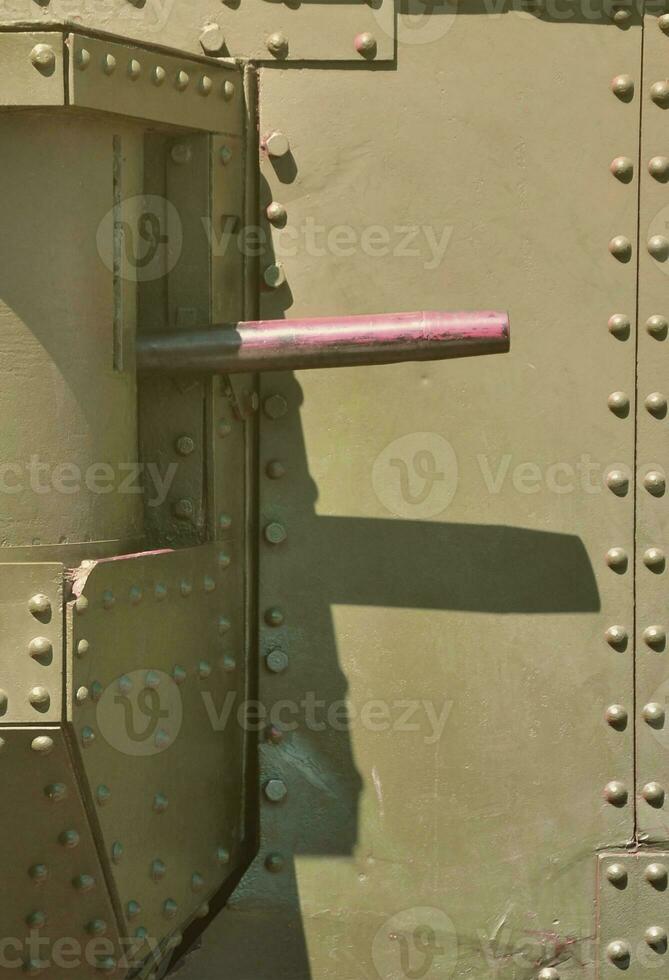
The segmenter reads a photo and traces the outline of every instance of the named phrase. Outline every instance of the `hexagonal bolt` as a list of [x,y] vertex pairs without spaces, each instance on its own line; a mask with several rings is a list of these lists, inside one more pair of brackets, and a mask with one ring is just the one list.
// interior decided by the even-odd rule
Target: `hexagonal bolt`
[[279,131],[272,131],[261,140],[261,147],[271,158],[280,158],[288,154],[290,150],[290,144],[287,136]]
[[287,539],[287,533],[285,528],[279,522],[271,522],[264,527],[264,538],[267,543],[275,546],[284,543]]
[[276,393],[266,397],[263,402],[263,413],[270,419],[277,420],[285,416],[288,410],[288,405],[287,401],[283,395]]
[[200,36],[200,44],[206,55],[213,56],[219,55],[225,49],[225,37],[219,24],[215,23],[210,23],[205,26]]

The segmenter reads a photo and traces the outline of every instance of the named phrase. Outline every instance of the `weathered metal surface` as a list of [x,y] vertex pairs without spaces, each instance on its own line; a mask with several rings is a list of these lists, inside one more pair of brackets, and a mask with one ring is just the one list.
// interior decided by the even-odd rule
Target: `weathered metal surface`
[[68,664],[69,709],[74,736],[125,926],[130,934],[139,926],[146,930],[147,944],[163,943],[200,915],[206,915],[205,905],[237,870],[244,843],[246,728],[238,713],[246,683],[242,625],[236,623],[237,609],[231,609],[228,558],[217,545],[197,549],[103,561],[80,569],[74,580],[75,601],[69,605],[70,657]]
[[666,112],[653,99],[653,86],[665,80],[668,38],[661,28],[660,9],[645,16],[644,67],[643,87],[639,93],[642,117],[642,141],[639,163],[640,207],[637,411],[637,455],[634,473],[637,521],[636,566],[637,682],[636,699],[638,828],[642,840],[669,841],[669,800],[664,799],[669,787],[669,729],[666,717],[669,677],[667,666],[667,573],[664,557],[669,543],[669,517],[665,481],[669,463],[666,426],[668,389],[667,306],[669,287],[667,255],[657,250],[658,238],[663,240],[669,226],[666,179],[669,172],[663,162],[667,123]]
[[603,980],[624,976],[632,980],[641,980],[658,975],[666,968],[667,946],[667,876],[669,872],[669,853],[660,851],[645,850],[632,853],[624,851],[602,853],[598,859],[598,904],[596,920],[597,976]]
[[[620,318],[633,320],[636,304],[636,263],[615,257],[622,237],[636,256],[637,173],[626,184],[609,170],[612,160],[639,155],[641,28],[633,13],[624,30],[604,10],[564,17],[433,8],[422,20],[423,38],[400,16],[396,72],[272,71],[261,72],[260,135],[283,133],[289,154],[262,154],[260,202],[270,240],[259,267],[282,265],[285,283],[261,292],[261,318],[303,317],[422,306],[509,308],[515,327],[514,351],[504,359],[263,377],[261,447],[260,698],[273,722],[261,751],[261,850],[256,863],[183,977],[238,976],[334,979],[402,976],[532,978],[594,977],[595,854],[602,847],[624,846],[634,833],[633,716],[633,491],[616,472],[634,464],[634,331],[620,331]],[[626,102],[611,87],[618,75],[631,75],[636,93]]]
[[14,106],[52,106],[64,104],[63,37],[61,32],[34,32],[21,33],[0,33],[0,105],[5,107]]
[[227,56],[269,61],[343,61],[363,64],[367,61],[390,61],[394,57],[395,13],[393,0],[349,0],[345,2],[305,3],[243,2],[233,0],[212,4],[204,0],[156,0],[152,3],[112,0],[104,5],[80,3],[74,5],[68,0],[52,0],[43,6],[21,0],[9,0],[0,14],[0,25],[6,27],[32,25],[37,29],[60,23],[79,29],[118,35],[143,44],[162,46],[198,55]]
[[442,359],[491,353],[505,353],[509,347],[509,330],[508,317],[497,312],[445,313],[424,312],[388,315],[250,322],[213,328],[188,335],[173,333],[147,337],[137,342],[137,363],[139,372],[159,372],[170,374],[232,373],[247,370],[259,371],[338,367]]
[[0,904],[1,966],[5,974],[93,978],[133,963],[132,945],[121,946],[115,912],[105,885],[105,874],[98,856],[63,731],[55,727],[17,727],[0,725],[0,741],[5,787],[2,806],[3,831],[0,850],[3,872],[3,899]]
[[0,723],[31,723],[56,722],[62,719],[63,635],[62,613],[63,605],[62,564],[0,564],[0,592],[2,612],[0,619],[0,648],[4,654],[0,683]]

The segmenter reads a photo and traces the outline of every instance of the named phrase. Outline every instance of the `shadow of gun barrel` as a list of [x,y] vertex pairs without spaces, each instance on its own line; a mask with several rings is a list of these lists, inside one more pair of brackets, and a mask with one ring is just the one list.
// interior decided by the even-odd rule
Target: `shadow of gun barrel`
[[144,335],[137,340],[137,368],[141,373],[202,374],[342,367],[454,358],[508,352],[510,343],[508,315],[502,312],[484,311],[480,312],[423,312],[241,322],[236,324],[216,325],[200,330]]

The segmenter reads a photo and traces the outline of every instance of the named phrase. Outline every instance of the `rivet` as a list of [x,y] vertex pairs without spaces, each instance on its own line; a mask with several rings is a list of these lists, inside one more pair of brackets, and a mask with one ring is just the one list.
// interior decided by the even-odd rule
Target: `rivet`
[[663,551],[658,548],[649,548],[644,552],[643,559],[644,563],[648,569],[655,573],[660,573],[664,571],[665,565],[665,556]]
[[94,732],[92,728],[86,725],[81,731],[80,738],[81,736],[81,742],[83,747],[88,747],[94,743],[96,737]]
[[632,14],[630,10],[626,8],[619,8],[614,11],[612,18],[614,23],[623,28],[631,20]]
[[116,960],[111,956],[98,956],[96,959],[96,963],[95,968],[101,972],[110,973],[115,972],[117,965]]
[[78,640],[76,651],[78,658],[83,658],[89,653],[90,647],[89,641],[85,639]]
[[105,934],[108,928],[105,920],[99,919],[93,919],[86,924],[85,928],[87,933],[92,936],[101,936]]
[[[227,166],[232,159],[233,153],[232,149],[229,146],[225,145],[220,149],[220,158],[223,165]],[[230,434],[231,430],[229,423],[222,423],[219,426],[219,436],[223,437]]]
[[35,883],[40,884],[44,882],[48,877],[49,872],[47,866],[43,864],[36,864],[29,868],[28,873]]
[[665,790],[657,781],[651,781],[643,786],[641,793],[646,802],[653,806],[658,807],[663,805],[665,797]]
[[232,524],[232,518],[228,513],[223,513],[219,515],[218,524],[220,530],[227,530],[231,528]]
[[35,594],[29,599],[28,608],[31,614],[36,617],[44,617],[51,614],[51,603],[48,597],[43,594]]
[[233,82],[229,80],[226,80],[223,85],[223,96],[226,101],[230,101],[233,97],[235,93],[235,86]]
[[200,94],[204,96],[208,96],[211,92],[213,87],[213,83],[211,78],[207,75],[203,75],[200,79],[198,83],[198,90]]
[[651,256],[659,261],[665,261],[669,253],[669,239],[661,235],[654,235],[647,241],[647,249]]
[[645,870],[644,875],[648,882],[657,887],[663,888],[666,886],[668,874],[667,867],[663,864],[659,862],[655,862],[648,865]]
[[610,943],[607,947],[607,957],[613,962],[620,963],[620,962],[629,960],[631,954],[629,945],[623,941],[618,940]]
[[613,159],[609,168],[612,175],[623,182],[628,182],[632,179],[634,170],[633,161],[629,158],[624,156],[620,156]]
[[619,863],[614,863],[606,867],[605,873],[608,880],[613,884],[619,887],[624,886],[627,882],[628,878],[628,874],[623,864]]
[[4,690],[0,689],[0,716],[6,714],[8,707],[8,701],[9,701],[7,693]]
[[272,224],[279,225],[284,223],[287,219],[287,211],[284,205],[274,201],[266,207],[266,214],[267,218]]
[[665,709],[663,705],[657,702],[650,702],[642,708],[642,714],[645,721],[650,725],[654,727],[662,727],[665,720]]
[[96,792],[96,798],[99,805],[104,805],[108,802],[111,797],[111,791],[106,785],[102,784],[97,787]]
[[537,980],[560,980],[560,976],[557,970],[551,967],[544,968],[537,974]]
[[669,328],[669,322],[665,317],[658,315],[652,315],[646,322],[646,329],[649,335],[658,340],[662,340],[666,339]]
[[227,673],[231,673],[235,671],[236,667],[236,662],[235,658],[228,654],[223,657],[222,666],[223,670]]
[[132,605],[136,605],[140,603],[143,597],[142,589],[137,586],[132,586],[129,592],[129,599]]
[[277,394],[273,394],[264,399],[263,404],[263,410],[265,415],[272,420],[277,420],[285,416],[288,410],[288,404],[283,395]]
[[48,921],[46,913],[40,910],[36,910],[28,915],[25,920],[26,924],[31,928],[38,929],[44,927]]
[[191,455],[195,449],[195,442],[192,437],[186,435],[182,435],[175,441],[175,449],[178,454],[185,457]]
[[644,937],[648,945],[655,949],[662,950],[666,949],[668,936],[667,937],[667,932],[662,926],[649,926],[644,933]]
[[661,181],[665,181],[669,176],[669,157],[658,155],[651,158],[648,163],[648,173],[654,178]]
[[269,802],[276,803],[282,802],[287,797],[288,791],[287,787],[284,781],[280,779],[273,778],[273,779],[268,780],[264,787],[264,793],[266,798]]
[[266,730],[265,735],[266,741],[273,745],[278,745],[282,743],[284,739],[284,734],[282,730],[275,725],[270,725]]
[[133,919],[138,917],[142,912],[141,905],[136,901],[132,900],[127,903],[126,908],[126,914],[129,919]]
[[615,414],[622,417],[626,416],[629,412],[630,406],[629,396],[624,391],[615,391],[608,396],[608,408]]
[[623,314],[616,314],[611,316],[608,322],[608,326],[609,332],[619,340],[627,340],[631,331],[631,323],[629,318]]
[[608,248],[612,256],[622,262],[626,262],[630,260],[632,253],[632,245],[630,240],[626,236],[619,235],[610,240]]
[[183,597],[189,597],[192,593],[192,583],[187,580],[182,580],[179,587],[180,592]]
[[23,962],[22,972],[28,976],[37,976],[45,969],[48,964],[40,960],[29,958]]
[[266,46],[269,52],[276,58],[284,58],[288,55],[289,47],[288,39],[282,32],[276,32],[267,37]]
[[222,635],[226,633],[230,630],[231,626],[230,620],[224,616],[220,616],[218,622],[218,632]]
[[645,400],[645,406],[647,411],[654,416],[663,418],[666,414],[667,410],[667,399],[661,392],[654,392],[649,394]]
[[56,60],[56,56],[53,48],[49,45],[41,43],[34,46],[30,53],[30,59],[35,68],[43,74],[51,74],[55,68]]
[[62,802],[67,796],[67,787],[61,783],[53,783],[44,788],[44,795],[52,802]]
[[225,47],[225,37],[219,24],[215,23],[206,25],[200,36],[200,43],[204,52],[210,56],[214,56],[220,53]]
[[188,498],[182,498],[174,503],[173,508],[174,516],[180,519],[192,519],[194,512],[194,505],[192,500]]
[[217,430],[218,436],[221,438],[227,438],[231,434],[232,430],[232,426],[229,421],[225,420],[221,420],[218,425]]
[[191,878],[191,887],[192,891],[197,892],[201,891],[205,885],[205,880],[203,876],[198,873],[194,873]]
[[286,283],[286,275],[284,267],[281,262],[276,262],[265,268],[263,272],[263,279],[267,287],[273,289],[279,288]]
[[131,80],[136,80],[140,77],[142,68],[141,67],[141,63],[136,59],[131,59],[128,65],[128,75]]
[[364,57],[375,57],[377,50],[377,43],[375,38],[370,32],[364,32],[357,35],[354,40],[354,47],[357,52]]
[[166,70],[160,65],[154,67],[151,74],[151,78],[154,85],[161,86],[164,82],[166,80],[167,74]]
[[115,71],[117,62],[115,57],[108,52],[103,58],[102,66],[103,70],[106,74],[111,75]]
[[286,135],[279,131],[273,131],[263,138],[261,142],[261,147],[270,157],[279,158],[288,154],[290,150],[290,144]]
[[286,653],[279,649],[273,649],[267,654],[266,661],[266,665],[269,670],[274,673],[280,673],[286,670],[289,663],[289,659]]
[[271,522],[266,525],[263,532],[266,542],[272,545],[278,545],[286,541],[287,537],[287,533],[284,527],[279,522]]
[[[134,934],[134,938],[139,940],[143,943],[148,937],[148,930],[144,927],[141,926],[136,929]],[[157,977],[155,973],[150,973],[148,976],[148,980],[157,980]]]
[[38,736],[31,741],[31,750],[42,755],[47,755],[51,753],[54,747],[54,742],[52,738],[48,736]]
[[207,918],[210,912],[210,908],[208,903],[203,903],[198,909],[196,913],[196,918],[201,919]]
[[621,470],[611,470],[606,477],[606,483],[609,489],[615,494],[619,496],[624,496],[627,494],[629,486],[629,480],[627,475]]
[[163,904],[163,911],[166,918],[174,918],[176,915],[178,910],[178,906],[176,902],[171,899],[167,899]]
[[614,547],[609,550],[606,555],[606,562],[609,567],[616,572],[621,573],[627,569],[628,561],[628,556],[624,549],[618,547]]
[[89,604],[87,597],[82,595],[77,598],[74,605],[75,611],[78,615],[83,615],[87,611]]
[[129,694],[133,687],[133,682],[131,678],[127,675],[122,675],[117,682],[117,689],[119,693],[125,696]]
[[628,718],[628,714],[624,706],[615,703],[607,708],[605,716],[607,721],[612,727],[623,729],[627,724]]
[[214,591],[216,587],[216,583],[214,579],[210,576],[205,576],[203,582],[203,588],[205,592],[210,593]]
[[86,48],[81,48],[77,53],[75,60],[76,67],[80,70],[86,70],[90,64],[91,58],[90,52]]
[[167,868],[164,862],[160,859],[156,859],[151,863],[150,875],[153,880],[160,880],[165,876]]
[[283,463],[277,460],[273,460],[268,463],[266,467],[266,475],[271,479],[280,479],[284,477],[286,473],[286,469]]
[[111,610],[114,606],[116,601],[114,594],[111,590],[106,590],[102,596],[102,602],[103,608],[107,610]]
[[163,729],[159,729],[156,733],[154,740],[154,743],[156,747],[162,750],[168,747],[170,743],[170,737],[168,733]]
[[621,74],[614,77],[611,82],[611,90],[617,97],[623,100],[628,100],[633,96],[634,90],[634,82],[631,76],[627,74]]
[[6,747],[6,741],[4,738],[0,738],[0,752],[4,751]]
[[227,865],[230,860],[230,854],[228,849],[222,846],[218,846],[216,853],[216,858],[217,862],[221,865]]
[[283,610],[279,607],[270,607],[265,612],[264,617],[266,625],[273,627],[278,627],[283,625],[285,618]]
[[165,599],[167,595],[167,589],[165,585],[161,583],[155,585],[154,594],[157,600],[161,601]]
[[663,108],[669,104],[669,83],[665,80],[655,82],[651,85],[650,92],[651,99],[658,105]]
[[190,77],[187,72],[181,70],[176,74],[175,84],[176,88],[180,91],[184,91],[188,86],[190,81]]
[[111,848],[111,859],[113,863],[117,865],[120,864],[123,858],[124,850],[122,843],[119,841],[114,841]]
[[162,793],[156,793],[154,797],[153,802],[152,808],[154,812],[161,814],[167,810],[168,806],[168,798]]
[[218,564],[220,568],[228,568],[231,563],[231,556],[227,552],[221,551],[218,555]]
[[656,471],[649,471],[644,477],[643,481],[645,489],[654,496],[659,497],[665,494],[666,484],[664,475]]
[[172,671],[172,677],[174,681],[177,685],[181,685],[186,681],[187,677],[187,673],[185,669],[179,665],[175,665]]
[[145,687],[152,689],[157,689],[160,685],[161,678],[159,673],[153,670],[148,670],[145,676]]
[[604,796],[607,801],[613,805],[618,806],[622,806],[626,804],[628,799],[628,792],[624,784],[619,781],[611,781],[604,787]]
[[35,686],[29,693],[28,699],[34,709],[42,713],[48,711],[51,702],[50,693],[44,686]]
[[80,834],[75,830],[72,829],[63,831],[59,836],[58,840],[61,845],[62,846],[67,849],[74,849],[80,844]]
[[285,861],[283,855],[276,853],[270,853],[265,860],[265,868],[272,873],[280,873],[283,869],[285,865]]
[[28,652],[31,657],[44,665],[48,665],[51,661],[53,653],[53,646],[51,642],[48,638],[39,636],[31,640],[28,647]]
[[74,878],[72,883],[73,883],[74,888],[81,892],[87,892],[92,890],[96,884],[95,878],[91,875],[87,874],[81,874]]
[[647,645],[655,649],[664,649],[666,642],[666,631],[660,626],[653,625],[645,629],[643,635],[643,639]]
[[212,672],[212,668],[209,662],[205,660],[200,660],[197,668],[198,676],[202,679],[209,678]]

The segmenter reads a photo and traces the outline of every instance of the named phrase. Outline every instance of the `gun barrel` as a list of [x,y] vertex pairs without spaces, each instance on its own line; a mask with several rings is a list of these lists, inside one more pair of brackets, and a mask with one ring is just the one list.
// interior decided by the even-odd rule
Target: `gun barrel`
[[148,335],[139,338],[137,344],[137,366],[139,371],[178,374],[228,373],[371,365],[408,361],[435,360],[506,352],[509,348],[509,321],[506,313],[485,311],[481,312],[424,312],[285,320],[251,321],[228,325],[216,325],[204,330]]

